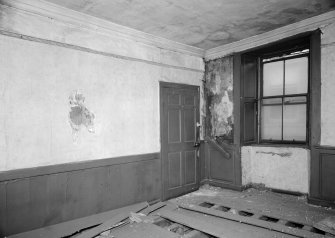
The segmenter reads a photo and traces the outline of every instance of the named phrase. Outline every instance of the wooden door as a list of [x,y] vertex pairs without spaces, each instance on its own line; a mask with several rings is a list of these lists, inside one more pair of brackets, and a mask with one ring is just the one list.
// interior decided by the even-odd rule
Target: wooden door
[[199,87],[195,86],[177,84],[165,83],[161,82],[160,87],[161,99],[160,104],[161,110],[161,146],[162,166],[163,198],[164,200],[184,194],[192,191],[198,189],[199,185],[199,164],[198,153],[199,131],[197,125],[199,121]]

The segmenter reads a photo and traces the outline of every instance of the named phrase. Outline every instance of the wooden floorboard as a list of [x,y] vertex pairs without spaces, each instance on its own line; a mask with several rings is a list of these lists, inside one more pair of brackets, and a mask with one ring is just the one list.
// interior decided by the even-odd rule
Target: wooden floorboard
[[243,216],[217,210],[202,207],[195,205],[191,205],[179,204],[179,207],[184,209],[209,215],[226,219],[233,221],[250,225],[280,232],[298,237],[319,238],[325,237],[319,234],[313,233],[306,230],[289,227],[281,224],[273,223],[257,219],[256,218]]
[[153,212],[166,206],[166,203],[162,202],[158,202],[158,203],[152,205],[146,208],[142,211],[140,212],[143,214],[148,215]]
[[58,238],[71,235],[85,228],[100,224],[114,217],[118,214],[125,212],[130,213],[131,211],[135,211],[139,204],[136,204],[106,212],[70,221],[34,230],[13,235],[8,237],[9,238]]
[[112,231],[108,238],[116,237],[119,238],[170,238],[176,238],[181,237],[175,233],[171,232],[153,224],[145,223],[136,223],[129,226],[129,225],[123,229]]
[[174,211],[164,211],[160,213],[161,217],[192,228],[198,230],[216,237],[223,238],[230,237],[223,230],[216,226],[212,224],[206,222],[206,221],[195,218],[189,217],[179,213],[177,213]]
[[77,238],[92,238],[105,231],[109,229],[118,223],[128,218],[130,214],[128,213],[133,212],[139,212],[147,207],[148,207],[148,203],[143,203],[137,204],[130,212],[128,209],[123,211],[123,212],[118,214],[112,218],[102,223],[102,224],[87,231],[82,233],[81,235],[77,236]]
[[233,221],[222,219],[216,218],[193,212],[181,210],[175,210],[171,211],[165,209],[159,212],[160,216],[164,218],[183,225],[202,232],[210,235],[215,237],[224,238],[243,238],[248,237],[267,238],[274,237],[288,238],[297,237],[291,235],[279,233],[280,232],[271,231],[261,228],[239,223]]
[[[228,202],[219,201],[221,202],[215,202],[215,206],[217,207],[221,206],[228,207],[235,210],[244,211],[250,212],[256,215],[262,216],[262,215],[266,216],[273,217],[277,218],[281,220],[291,221],[297,223],[307,226],[313,226],[313,222],[309,221],[303,221],[300,219],[295,218],[297,217],[290,217],[286,216],[282,213],[275,210],[271,210],[270,212],[265,213],[258,209],[254,209],[251,205],[245,205],[245,203],[239,203],[238,206]],[[213,202],[209,200],[205,200],[205,202],[212,203],[214,203]],[[216,209],[212,207],[211,207],[211,209]]]
[[[13,237],[46,237],[55,238],[65,236],[94,225],[98,226],[81,233],[77,233],[74,237],[92,237],[106,230],[106,234],[110,233],[109,237],[149,237],[168,238],[178,237],[180,234],[168,230],[169,227],[161,227],[155,223],[157,217],[161,216],[161,220],[167,219],[174,222],[170,225],[175,227],[184,226],[188,229],[185,237],[193,237],[192,234],[204,235],[205,233],[215,237],[234,238],[256,237],[259,238],[275,238],[309,237],[313,238],[325,236],[310,232],[315,232],[311,225],[313,220],[309,219],[304,222],[304,218],[299,220],[299,216],[292,216],[295,210],[300,211],[304,209],[305,205],[297,208],[291,201],[290,206],[293,210],[288,214],[285,205],[287,199],[282,201],[271,193],[260,194],[256,199],[249,193],[243,194],[224,190],[219,193],[215,189],[215,193],[210,191],[206,192],[198,192],[179,198],[174,201],[163,202],[159,202],[147,207],[140,211],[140,213],[147,215],[146,219],[140,219],[140,223],[130,223],[127,219],[131,212],[138,212],[136,205],[131,207],[125,214],[124,212],[127,207],[106,213],[104,213],[36,230],[32,232],[20,234],[22,236],[10,236]],[[304,225],[301,229],[287,226],[288,221],[296,222]],[[263,215],[279,219],[277,222],[271,222],[260,219]],[[125,225],[109,230],[113,225],[122,220],[126,221]],[[249,218],[238,214],[242,211],[253,213]],[[205,202],[213,205],[208,208],[198,205]],[[231,210],[225,212],[220,206],[229,207]],[[276,204],[276,206],[269,206],[270,202]],[[110,220],[103,225],[101,225],[105,220]],[[316,208],[312,207],[313,215]],[[117,215],[123,212],[122,217]],[[277,212],[279,216],[274,216]],[[148,223],[146,222],[154,222],[154,224]],[[266,204],[261,206],[262,202]],[[265,195],[269,197],[264,198]],[[89,236],[82,236],[85,234]]]

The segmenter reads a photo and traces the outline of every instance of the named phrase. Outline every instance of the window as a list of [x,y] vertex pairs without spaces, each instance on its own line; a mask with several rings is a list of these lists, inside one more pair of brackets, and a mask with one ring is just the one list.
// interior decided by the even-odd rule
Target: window
[[302,143],[306,143],[307,139],[308,97],[309,99],[308,87],[309,78],[308,67],[309,63],[308,48],[298,52],[294,52],[288,55],[269,58],[261,58],[260,77],[259,110],[259,119],[260,142],[273,142]]
[[241,141],[244,144],[271,143],[300,144],[308,146],[311,132],[311,127],[309,118],[310,113],[311,89],[311,81],[310,76],[313,70],[313,62],[318,60],[312,58],[311,34],[309,33],[302,36],[289,39],[252,51],[247,52],[241,55],[240,68],[241,99],[240,103]]

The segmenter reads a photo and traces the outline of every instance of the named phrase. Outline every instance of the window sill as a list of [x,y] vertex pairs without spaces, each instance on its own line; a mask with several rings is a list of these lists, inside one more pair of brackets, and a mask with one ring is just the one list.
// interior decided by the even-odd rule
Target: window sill
[[272,143],[274,144],[268,143],[264,143],[262,144],[253,144],[241,145],[244,146],[261,147],[271,147],[282,148],[286,147],[287,149],[287,147],[292,148],[297,148],[310,149],[310,146],[306,144],[282,144]]

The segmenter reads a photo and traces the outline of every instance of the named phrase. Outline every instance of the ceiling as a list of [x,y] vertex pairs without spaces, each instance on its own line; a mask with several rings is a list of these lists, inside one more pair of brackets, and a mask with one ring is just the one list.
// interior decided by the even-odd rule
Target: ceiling
[[335,0],[212,0],[214,1],[206,0],[45,0],[53,3],[125,26],[178,42],[204,49],[208,49],[263,33],[310,17],[324,13],[328,11],[335,10]]

